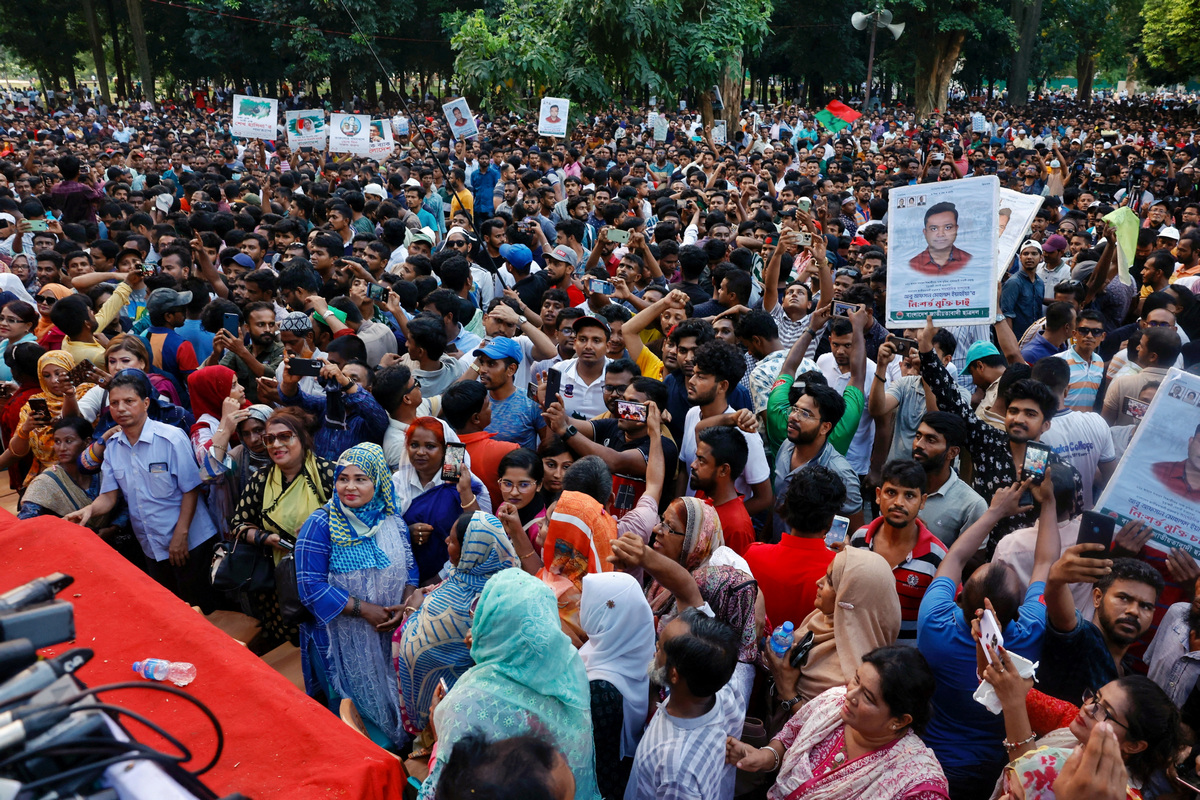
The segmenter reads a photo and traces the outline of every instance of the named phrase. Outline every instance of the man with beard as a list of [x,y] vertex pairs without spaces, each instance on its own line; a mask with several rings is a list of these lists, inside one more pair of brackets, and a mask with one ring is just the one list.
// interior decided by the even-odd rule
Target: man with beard
[[[745,497],[746,510],[751,516],[771,508],[773,499],[770,471],[761,438],[756,432],[748,433],[743,427],[753,425],[755,415],[747,409],[737,410],[729,403],[728,397],[745,372],[745,361],[735,346],[715,339],[697,348],[693,357],[693,371],[687,382],[688,403],[692,406],[686,414],[679,458],[688,468],[696,457],[698,431],[714,425],[737,425],[748,447],[747,467],[735,480],[737,491]],[[696,487],[688,487],[690,472],[684,471],[679,474],[676,496],[694,495]]]
[[[1157,600],[1164,587],[1163,577],[1149,564],[1131,558],[1101,559],[1086,555],[1089,551],[1101,552],[1106,548],[1100,544],[1077,544],[1067,549],[1051,568],[1044,595],[1048,623],[1040,660],[1039,689],[1049,695],[1081,706],[1086,692],[1095,692],[1108,682],[1133,673],[1133,656],[1128,654],[1130,647],[1150,629]],[[1078,582],[1095,582],[1092,596],[1096,614],[1091,622],[1084,621],[1075,607],[1069,584]]]
[[246,327],[251,346],[247,347],[242,337],[233,335],[223,328],[216,333],[213,340],[213,350],[208,363],[218,364],[234,369],[239,384],[245,388],[246,398],[252,403],[258,403],[257,378],[275,378],[277,370],[284,357],[284,346],[276,336],[276,313],[273,303],[255,302],[245,307]]
[[735,480],[745,469],[748,457],[748,448],[745,440],[736,429],[728,426],[713,426],[699,432],[695,457],[692,462],[690,482],[697,495],[717,510],[725,544],[742,557],[755,539],[754,525],[735,486]]
[[876,501],[882,515],[854,534],[849,546],[866,548],[884,557],[894,572],[901,609],[901,626],[897,643],[916,645],[917,619],[921,601],[947,552],[947,547],[917,518],[926,500],[927,486],[926,473],[920,465],[908,460],[893,460],[883,465],[879,486],[876,490]]
[[563,308],[557,312],[552,322],[548,325],[544,324],[543,327],[556,343],[556,354],[552,357],[538,362],[533,365],[530,375],[530,380],[539,381],[546,371],[556,364],[575,358],[575,338],[574,321],[585,315],[581,309],[573,308]]
[[607,343],[611,333],[607,323],[597,317],[583,316],[573,322],[575,357],[550,367],[561,372],[559,398],[547,397],[546,406],[557,399],[561,401],[568,416],[575,419],[586,420],[605,412],[602,377],[609,361],[606,355]]
[[912,443],[912,459],[926,471],[927,491],[925,504],[919,516],[928,529],[948,547],[984,514],[989,505],[968,484],[959,478],[953,467],[965,444],[966,426],[962,419],[948,412],[932,411],[925,414],[921,419]]

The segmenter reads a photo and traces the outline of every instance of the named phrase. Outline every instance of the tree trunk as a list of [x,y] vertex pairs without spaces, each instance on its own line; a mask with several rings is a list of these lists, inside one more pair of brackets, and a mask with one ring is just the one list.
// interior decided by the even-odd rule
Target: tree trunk
[[1126,90],[1131,96],[1137,92],[1137,84],[1136,77],[1137,73],[1138,59],[1137,55],[1132,55],[1129,59],[1126,76]]
[[719,85],[724,104],[724,110],[721,116],[727,123],[727,136],[732,137],[739,117],[745,85],[743,63],[742,58],[738,57],[727,63]]
[[118,96],[127,98],[129,94],[129,83],[126,74],[120,40],[114,0],[105,0],[108,18],[110,36],[111,36],[116,77],[116,89]]
[[964,31],[941,31],[933,35],[927,46],[917,48],[914,82],[916,113],[918,119],[928,118],[936,109],[942,110],[947,106],[949,85],[957,59],[966,35]]
[[1082,51],[1076,56],[1077,101],[1090,105],[1093,79],[1095,70],[1095,58],[1091,53]]
[[1022,106],[1027,105],[1029,94],[1028,84],[1030,65],[1036,44],[1042,8],[1042,0],[1012,0],[1012,16],[1018,30],[1019,37],[1017,50],[1012,58],[1008,81],[1009,95],[1009,105]]
[[106,105],[111,104],[105,56],[100,31],[99,22],[93,0],[82,0],[82,8],[87,24],[101,97]]
[[142,84],[143,97],[153,103],[154,97],[154,78],[151,68],[142,13],[141,0],[126,0],[130,21],[130,29]]

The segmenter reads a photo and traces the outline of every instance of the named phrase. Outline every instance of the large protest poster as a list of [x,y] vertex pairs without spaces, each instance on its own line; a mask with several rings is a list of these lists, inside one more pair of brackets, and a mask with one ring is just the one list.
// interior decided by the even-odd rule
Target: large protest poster
[[275,141],[277,134],[278,99],[264,98],[235,94],[232,109],[231,132],[234,137]]
[[654,140],[658,142],[665,142],[668,136],[669,122],[665,114],[659,113],[653,113],[651,121]]
[[369,157],[376,161],[381,162],[389,157],[395,149],[390,120],[372,120],[369,127],[369,148],[368,153]]
[[1001,271],[1007,270],[1022,243],[1026,240],[1027,235],[1031,230],[1031,224],[1044,200],[1043,196],[1024,194],[1001,187],[999,205],[999,239],[998,243],[999,267]]
[[1153,529],[1152,540],[1165,549],[1183,548],[1194,557],[1200,557],[1200,462],[1200,377],[1172,368],[1156,393],[1116,469],[1097,502],[1095,510],[1116,519],[1118,527],[1131,520],[1143,522]]
[[931,314],[936,325],[947,327],[990,323],[997,310],[996,274],[999,182],[995,175],[896,188],[889,192],[889,256],[887,288],[887,326],[908,327],[921,322]]
[[727,144],[727,125],[726,121],[722,119],[714,120],[711,134],[713,144],[719,146]]
[[543,136],[560,137],[565,137],[567,132],[567,123],[570,101],[562,98],[544,97],[541,100],[538,118],[538,134]]
[[458,98],[442,105],[444,114],[453,136],[457,140],[463,140],[478,135],[478,129],[468,104],[465,98]]
[[298,149],[304,147],[311,147],[322,151],[327,143],[328,130],[325,119],[325,111],[318,109],[290,110],[286,112],[286,126],[288,146],[293,149]]
[[360,114],[332,113],[330,123],[329,149],[330,153],[349,153],[362,156],[368,155],[370,150],[370,115]]

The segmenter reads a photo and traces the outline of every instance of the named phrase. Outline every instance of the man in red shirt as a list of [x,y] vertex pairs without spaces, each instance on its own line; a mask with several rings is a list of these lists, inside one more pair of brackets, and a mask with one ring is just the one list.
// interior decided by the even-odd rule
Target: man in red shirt
[[743,554],[763,594],[770,625],[773,629],[788,620],[797,625],[814,610],[818,580],[825,575],[835,553],[826,547],[824,539],[845,499],[846,487],[836,472],[824,466],[808,464],[793,475],[776,513],[791,527],[778,544],[755,543]]
[[499,464],[505,455],[519,447],[517,443],[494,440],[496,434],[485,430],[491,421],[491,402],[486,387],[477,381],[463,380],[453,384],[442,394],[442,416],[453,429],[466,448],[472,475],[478,477],[488,491],[492,501],[492,508],[497,509],[504,500],[498,484]]
[[914,461],[897,459],[887,462],[881,471],[880,488],[876,488],[876,500],[882,515],[854,534],[849,545],[867,548],[885,557],[894,572],[901,608],[902,622],[897,643],[916,645],[918,615],[922,598],[946,555],[948,548],[917,518],[927,498],[927,476],[924,469]]
[[721,524],[724,543],[742,556],[755,540],[754,525],[734,484],[735,478],[744,471],[748,457],[748,445],[739,431],[729,426],[711,426],[698,432],[695,458],[690,466],[692,487],[696,489],[696,496],[703,499],[717,510]]

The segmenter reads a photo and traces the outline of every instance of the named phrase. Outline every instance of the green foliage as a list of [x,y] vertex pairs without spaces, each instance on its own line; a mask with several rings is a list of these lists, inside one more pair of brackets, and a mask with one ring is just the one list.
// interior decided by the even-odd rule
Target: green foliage
[[446,27],[454,32],[450,43],[456,53],[455,78],[461,89],[487,105],[511,105],[527,95],[545,92],[567,96],[586,104],[604,103],[618,97],[623,89],[657,95],[665,101],[689,91],[704,88],[720,80],[728,64],[738,62],[745,53],[755,51],[767,35],[771,0],[602,0],[582,5],[564,0],[504,0],[498,16],[480,12],[446,16]]
[[1173,74],[1181,80],[1200,71],[1200,34],[1196,22],[1200,15],[1200,0],[1146,0],[1142,13],[1144,24],[1141,42],[1142,49],[1150,66],[1155,69]]

